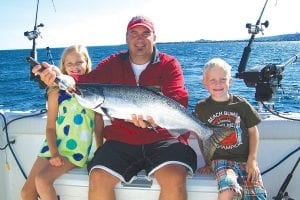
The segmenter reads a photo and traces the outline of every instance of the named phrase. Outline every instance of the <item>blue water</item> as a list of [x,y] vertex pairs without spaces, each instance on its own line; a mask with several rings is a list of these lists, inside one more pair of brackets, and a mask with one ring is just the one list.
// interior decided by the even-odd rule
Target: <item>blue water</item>
[[[162,51],[175,56],[181,64],[184,72],[186,86],[190,94],[189,103],[189,110],[192,111],[197,101],[207,96],[207,92],[201,84],[202,72],[203,65],[210,59],[214,57],[219,57],[223,58],[234,67],[231,75],[235,76],[243,50],[248,42],[231,42],[221,43],[216,43],[185,43],[157,44],[158,48]],[[0,110],[11,110],[16,111],[39,110],[45,108],[44,90],[38,88],[38,83],[29,79],[30,69],[24,58],[30,54],[30,49],[25,50],[4,50],[0,51]],[[246,69],[258,65],[264,65],[269,63],[280,64],[300,52],[300,41],[296,42],[259,42],[253,43],[251,55]],[[283,89],[279,88],[275,96],[275,110],[281,112],[300,111],[300,58],[297,63],[287,66],[284,71],[282,83]],[[102,59],[114,53],[127,48],[123,45],[117,46],[106,46],[88,47],[92,61],[94,66]],[[244,96],[250,101],[253,106],[257,107],[257,103],[255,100],[255,88],[246,87],[244,81],[240,79],[234,78],[230,90],[233,94]],[[55,63],[58,65],[63,48],[51,48],[51,52]],[[38,55],[39,61],[48,61],[47,53],[45,49],[38,49]]]

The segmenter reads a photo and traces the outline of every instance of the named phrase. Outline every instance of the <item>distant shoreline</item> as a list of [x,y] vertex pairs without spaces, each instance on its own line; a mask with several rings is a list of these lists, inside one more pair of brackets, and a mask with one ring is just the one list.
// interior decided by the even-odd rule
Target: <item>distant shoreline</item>
[[[264,36],[255,38],[255,42],[271,42],[290,41],[300,41],[300,33],[296,33],[292,34],[285,34],[273,36],[269,36],[265,37]],[[199,39],[201,40],[189,41],[185,41],[165,42],[157,42],[157,44],[167,44],[186,43],[217,43],[236,42],[248,42],[249,40],[250,39],[231,40],[217,40]],[[87,47],[102,46],[122,46],[127,44],[115,44],[113,45],[91,45]],[[15,50],[27,50],[31,48],[25,49],[0,49],[0,51]],[[51,47],[54,48],[65,48],[63,47]],[[39,48],[37,49],[41,49],[43,48]]]
[[[278,41],[300,41],[300,33],[295,33],[293,34],[285,34],[273,36],[263,37],[256,37],[255,40],[257,42],[268,42],[273,41],[271,42]],[[245,42],[249,40],[250,39],[236,40],[209,40],[202,39],[194,41],[197,42]]]
[[[300,33],[296,33],[292,34],[285,34],[273,36],[269,36],[265,37],[264,36],[255,38],[255,42],[264,42],[289,41],[300,41]],[[232,40],[215,40],[199,39],[201,40],[192,41],[188,41],[170,42],[160,42],[157,44],[162,43],[160,44],[175,43],[210,43],[235,42],[248,42],[249,40],[250,39]]]

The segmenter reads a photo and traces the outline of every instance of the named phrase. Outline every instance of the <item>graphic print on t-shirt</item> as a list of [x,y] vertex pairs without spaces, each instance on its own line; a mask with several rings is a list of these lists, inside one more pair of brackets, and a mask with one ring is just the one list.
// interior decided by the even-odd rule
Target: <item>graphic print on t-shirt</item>
[[214,114],[209,117],[208,122],[213,125],[233,128],[236,130],[233,132],[218,144],[217,148],[225,149],[232,149],[236,148],[242,144],[242,131],[240,125],[241,120],[240,117],[237,112],[229,111],[221,111],[219,112]]

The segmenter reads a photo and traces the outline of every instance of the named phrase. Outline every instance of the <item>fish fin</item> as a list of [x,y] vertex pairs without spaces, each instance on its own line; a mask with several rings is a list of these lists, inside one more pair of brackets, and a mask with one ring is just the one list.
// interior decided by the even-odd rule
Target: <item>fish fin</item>
[[168,129],[168,131],[172,136],[176,138],[190,131],[186,129]]
[[162,94],[161,87],[157,85],[152,85],[154,86],[141,86],[139,87],[143,87],[147,89],[148,90],[150,90],[158,94]]
[[[204,161],[207,165],[211,165],[211,160],[212,156],[216,148],[213,148],[210,143],[210,139],[203,140],[201,139],[200,138],[198,134],[194,132],[191,132],[197,140],[198,142],[199,148],[202,154]],[[210,152],[213,152],[211,155],[210,156]],[[212,148],[214,149],[211,149]]]
[[108,109],[104,107],[100,107],[103,113],[112,121],[113,119],[109,113],[108,114]]

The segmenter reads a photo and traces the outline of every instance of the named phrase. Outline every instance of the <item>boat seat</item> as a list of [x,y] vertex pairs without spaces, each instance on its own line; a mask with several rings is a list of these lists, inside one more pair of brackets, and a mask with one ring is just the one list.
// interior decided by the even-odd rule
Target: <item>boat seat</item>
[[[160,190],[160,187],[155,179],[149,181],[144,170],[142,170],[137,174],[137,178],[130,184],[126,183],[118,183],[115,189],[117,200],[151,200],[158,199]],[[76,168],[63,175],[55,181],[54,185],[59,196],[61,200],[68,199],[68,197],[73,200],[77,198],[81,200],[84,199],[88,199],[88,174],[86,168]],[[188,200],[211,199],[217,199],[217,182],[212,175],[200,175],[199,173],[195,173],[192,177],[187,177],[187,184]],[[194,147],[194,148],[197,153],[198,167],[205,165],[201,154],[200,149],[197,149],[197,140],[193,139],[189,139],[189,144]]]
[[[88,199],[88,174],[86,168],[76,168],[67,173],[63,175],[55,181],[54,185],[59,196],[61,200],[64,199]],[[141,171],[133,182],[129,184],[125,183],[119,183],[115,188],[117,199],[131,199],[141,199],[145,200],[158,199],[160,188],[156,180],[154,179],[150,181],[146,178],[145,171]],[[217,199],[217,183],[213,176],[207,176],[197,173],[192,177],[187,177],[187,182],[188,200],[199,199],[199,197],[205,199]]]
[[[41,144],[45,138],[44,130],[46,125],[46,115],[36,117],[26,118],[14,122],[13,126],[9,126],[10,138],[16,140],[15,149],[20,157],[21,162],[25,165],[23,166],[28,174],[36,157],[36,156],[40,149]],[[60,200],[88,200],[88,176],[86,168],[76,168],[61,176],[55,181],[54,186],[59,196]],[[136,180],[130,184],[119,183],[115,188],[116,196],[116,200],[154,200],[159,199],[160,188],[156,180],[149,181],[145,178],[145,174],[142,170],[138,175]],[[188,200],[198,200],[200,199],[213,200],[217,199],[217,183],[212,176],[203,176],[199,174],[195,174],[193,177],[187,178],[187,186]],[[203,161],[201,153],[196,140],[191,138],[189,142],[196,152],[198,156],[198,167],[203,165]],[[14,177],[12,180],[19,178],[23,179],[18,173],[14,173]],[[95,142],[94,140],[91,152],[91,157],[95,149]],[[11,118],[18,116],[18,112],[15,116],[11,116]],[[21,149],[26,149],[26,151],[21,151]],[[22,184],[17,187],[21,188]],[[12,166],[12,168],[16,168],[16,166]],[[12,160],[11,163],[15,163]]]

